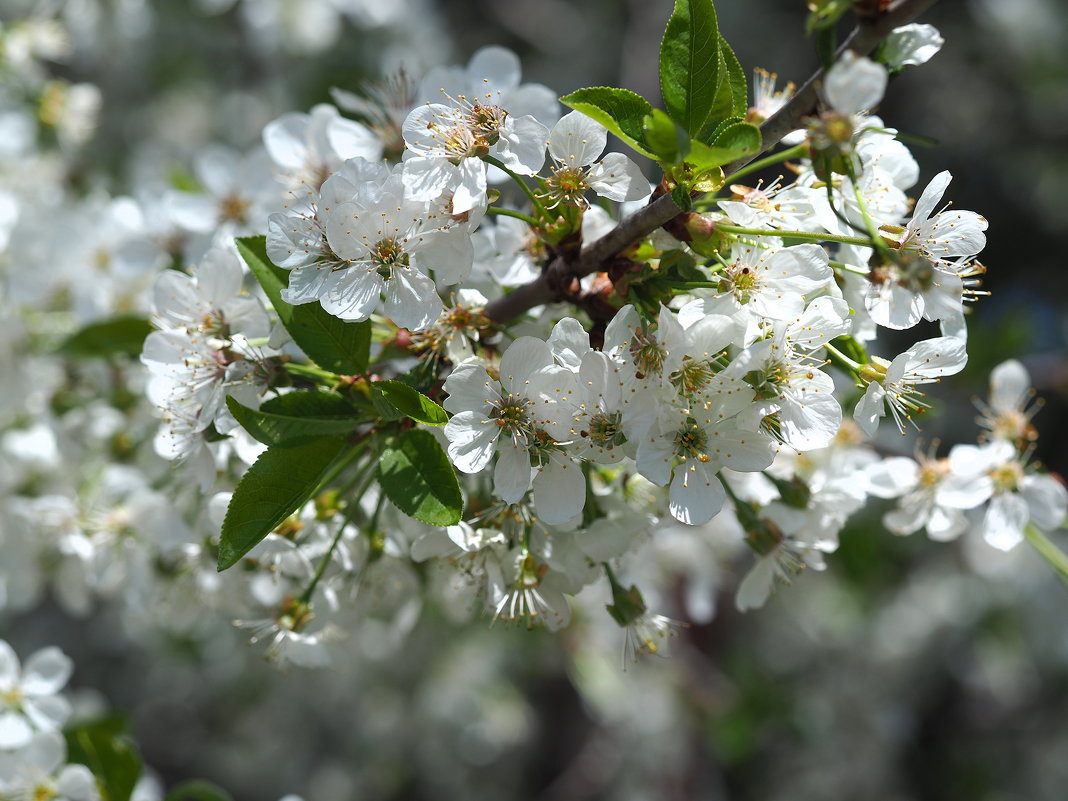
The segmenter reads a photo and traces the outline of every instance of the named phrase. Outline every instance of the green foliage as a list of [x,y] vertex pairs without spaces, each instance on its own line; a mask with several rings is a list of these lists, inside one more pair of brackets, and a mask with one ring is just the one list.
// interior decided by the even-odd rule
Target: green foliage
[[458,523],[463,512],[463,500],[455,473],[445,453],[431,433],[418,429],[410,429],[398,435],[397,440],[383,450],[377,469],[378,481],[387,498],[402,512],[419,521],[433,525],[446,526]]
[[346,446],[345,440],[337,437],[321,437],[300,445],[282,448],[272,447],[262,454],[244,475],[234,492],[223,523],[219,547],[218,568],[220,572],[232,566],[315,493],[331,465]]
[[126,725],[120,718],[110,717],[70,729],[65,732],[69,762],[87,766],[95,776],[103,801],[129,801],[142,769],[141,759],[133,743],[126,734]]
[[233,801],[232,796],[220,787],[209,782],[198,780],[190,780],[177,785],[165,796],[164,801]]
[[56,350],[61,355],[80,358],[126,356],[137,356],[141,353],[145,339],[154,327],[145,319],[130,315],[123,315],[88,325],[69,337]]
[[710,117],[711,120],[722,120],[730,118],[745,118],[749,108],[748,87],[745,72],[733,50],[724,38],[720,34],[719,43],[721,65],[720,70],[721,80]]
[[656,154],[659,161],[668,164],[674,164],[684,159],[689,151],[689,135],[662,111],[654,108],[651,113],[643,122],[643,128],[646,144]]
[[266,293],[280,320],[300,348],[322,368],[339,374],[352,375],[363,373],[367,369],[371,337],[371,321],[355,323],[344,321],[324,311],[319,304],[313,303],[294,306],[281,299],[281,292],[288,284],[288,272],[273,265],[267,256],[264,236],[240,238],[236,240],[238,250]]
[[623,89],[604,87],[592,87],[577,90],[559,99],[561,103],[585,114],[603,125],[637,152],[651,159],[656,159],[657,155],[651,151],[644,140],[644,122],[646,117],[650,116],[653,110],[649,102],[636,93]]
[[762,145],[762,137],[758,127],[749,123],[741,122],[733,122],[721,128],[709,146],[695,139],[691,144],[691,151],[686,161],[699,169],[708,170],[721,167],[747,155],[753,155],[760,152]]
[[692,137],[698,134],[712,113],[720,83],[721,58],[719,52],[719,33],[713,0],[676,0],[673,12],[669,20],[661,43],[659,65],[661,91],[667,113]]
[[290,447],[305,444],[311,440],[326,435],[350,433],[361,420],[357,411],[341,396],[333,393],[314,390],[297,391],[268,400],[257,411],[242,405],[231,396],[226,399],[228,409],[240,425],[258,441],[269,446]]
[[399,381],[385,380],[372,383],[372,390],[397,411],[417,422],[433,426],[443,426],[448,422],[449,418],[445,410],[432,400],[408,385]]

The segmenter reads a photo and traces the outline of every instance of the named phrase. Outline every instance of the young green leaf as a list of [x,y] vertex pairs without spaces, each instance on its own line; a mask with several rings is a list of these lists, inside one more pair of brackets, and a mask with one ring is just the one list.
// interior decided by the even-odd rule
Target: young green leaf
[[689,135],[661,110],[653,109],[652,113],[643,120],[643,130],[646,142],[650,150],[656,153],[659,162],[669,164],[675,164],[683,160],[689,151]]
[[357,411],[342,397],[333,393],[310,390],[291,393],[272,399],[256,410],[244,406],[231,396],[226,398],[227,407],[236,420],[253,438],[266,445],[285,448],[300,445],[321,436],[350,433],[360,421]]
[[418,422],[433,426],[442,426],[448,423],[449,417],[445,410],[431,399],[401,381],[384,380],[372,383],[372,390],[380,394],[391,406],[404,415]]
[[154,327],[145,319],[130,315],[123,315],[88,325],[66,339],[56,350],[60,355],[75,357],[109,357],[119,355],[136,356],[141,353],[145,339]]
[[315,493],[333,462],[346,446],[345,440],[337,437],[321,437],[298,446],[283,448],[270,448],[259,457],[242,478],[233,494],[223,523],[219,547],[218,568],[220,572],[232,566]]
[[709,123],[733,117],[744,118],[749,108],[748,87],[745,72],[732,48],[721,35],[720,40],[721,71],[719,88],[713,110],[709,118]]
[[636,93],[623,89],[604,87],[592,87],[577,90],[559,99],[561,103],[585,114],[603,125],[637,152],[651,159],[658,159],[657,155],[650,150],[644,140],[643,122],[653,109],[649,102]]
[[388,499],[401,511],[419,521],[433,525],[446,526],[459,522],[463,508],[463,500],[455,472],[444,451],[430,432],[418,429],[409,429],[401,434],[396,444],[383,450],[377,472],[379,484]]
[[696,136],[701,130],[712,111],[720,81],[719,35],[715,9],[712,0],[676,0],[673,12],[668,22],[660,47],[660,85],[665,107],[669,115],[684,128],[691,137]]
[[758,153],[762,146],[762,139],[759,128],[749,123],[737,122],[725,127],[714,140],[711,147],[696,140],[691,141],[691,150],[686,162],[698,169],[712,169],[729,163],[741,157]]
[[129,801],[142,769],[141,759],[134,744],[127,736],[125,723],[120,718],[106,718],[65,731],[69,762],[87,766],[96,779],[106,801]]
[[264,236],[238,238],[236,242],[238,250],[266,293],[279,318],[298,346],[320,367],[339,374],[352,375],[363,373],[367,368],[370,348],[371,330],[370,320],[357,323],[344,321],[327,313],[319,304],[313,303],[294,306],[282,300],[280,292],[288,285],[288,272],[273,265],[267,256]]

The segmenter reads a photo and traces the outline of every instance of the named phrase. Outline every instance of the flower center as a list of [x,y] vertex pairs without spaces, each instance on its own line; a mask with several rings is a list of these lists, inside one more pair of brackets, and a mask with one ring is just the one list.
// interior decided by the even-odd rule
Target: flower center
[[526,409],[527,403],[526,399],[516,398],[504,402],[493,411],[492,416],[499,428],[503,431],[513,435],[525,433],[530,424]]
[[369,253],[369,260],[376,268],[380,275],[386,278],[391,277],[393,268],[407,266],[407,256],[400,242],[396,238],[387,237],[372,246]]
[[670,379],[672,383],[681,394],[685,395],[695,393],[706,387],[715,374],[710,363],[706,361],[697,361],[686,357],[681,369],[671,374]]
[[630,352],[633,362],[639,373],[638,377],[643,378],[645,374],[660,374],[667,353],[665,349],[651,333],[642,328],[637,328],[630,346]]
[[997,491],[1015,491],[1019,483],[1023,476],[1023,472],[1018,462],[1013,461],[996,468],[990,472],[990,476],[994,484]]
[[500,132],[504,125],[508,112],[498,106],[488,104],[484,105],[476,102],[469,109],[464,116],[464,120],[470,130],[475,136],[489,146],[496,144],[500,136]]
[[695,459],[702,462],[706,462],[710,460],[705,452],[708,436],[692,418],[688,418],[686,424],[676,432],[673,442],[673,451],[675,455],[684,461],[688,459]]
[[721,282],[720,291],[733,293],[740,304],[747,304],[759,286],[759,279],[749,266],[736,266]]
[[584,437],[587,437],[596,444],[609,450],[626,442],[626,436],[622,433],[620,411],[611,413],[598,413],[590,418],[587,429],[579,433]]
[[584,197],[589,185],[588,184],[586,174],[582,167],[574,166],[562,166],[553,173],[546,181],[549,196],[559,203],[578,206],[584,205]]
[[947,459],[938,459],[924,462],[921,467],[919,475],[919,482],[922,487],[927,488],[931,488],[937,485],[949,472],[949,464]]
[[234,192],[222,199],[219,204],[219,216],[222,221],[231,221],[241,223],[245,222],[251,204],[245,199]]

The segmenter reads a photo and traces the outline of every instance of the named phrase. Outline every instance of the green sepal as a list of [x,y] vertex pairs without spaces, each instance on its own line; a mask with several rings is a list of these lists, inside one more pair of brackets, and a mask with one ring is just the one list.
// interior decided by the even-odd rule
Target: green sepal
[[779,492],[781,502],[794,508],[807,509],[811,499],[811,489],[802,478],[795,476],[790,479],[779,478],[765,471],[764,476],[770,480]]
[[690,190],[688,186],[680,184],[674,187],[671,191],[671,195],[672,199],[679,208],[681,212],[688,212],[692,207],[693,200],[690,194]]

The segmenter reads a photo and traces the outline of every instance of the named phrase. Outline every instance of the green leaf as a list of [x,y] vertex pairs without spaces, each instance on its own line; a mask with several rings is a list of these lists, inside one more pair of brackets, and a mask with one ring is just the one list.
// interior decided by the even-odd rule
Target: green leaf
[[404,415],[418,422],[433,426],[443,426],[448,422],[449,416],[443,408],[432,400],[410,386],[399,381],[383,380],[372,384],[373,391],[380,393],[389,404]]
[[455,473],[444,451],[430,432],[418,429],[410,429],[401,434],[396,444],[383,450],[377,470],[379,484],[386,496],[401,511],[419,521],[433,525],[444,526],[456,524],[462,518],[463,500]]
[[653,109],[652,113],[643,120],[643,129],[645,141],[650,149],[657,154],[658,159],[661,163],[675,164],[681,161],[689,151],[689,135],[662,111],[658,109]]
[[[716,102],[710,115],[709,122],[735,117],[744,118],[749,110],[748,86],[745,72],[732,48],[721,35],[720,40],[721,70],[721,80]],[[725,102],[729,99],[729,104]]]
[[361,422],[355,409],[341,396],[328,392],[310,390],[294,392],[272,399],[256,410],[246,407],[229,395],[226,399],[227,407],[240,425],[253,437],[260,442],[269,446],[288,447],[304,444],[317,437],[328,435],[349,433]]
[[749,123],[737,122],[725,127],[714,140],[711,147],[697,140],[691,141],[691,151],[686,161],[699,169],[710,169],[722,166],[744,156],[753,155],[760,152],[762,145],[762,139],[759,128]]
[[302,304],[294,306],[281,299],[281,292],[288,284],[289,272],[273,265],[267,256],[264,236],[238,238],[236,242],[238,250],[266,293],[280,320],[300,348],[322,368],[339,374],[356,375],[366,371],[369,357],[371,334],[370,320],[357,323],[346,322],[328,313],[317,303]]
[[216,785],[209,782],[198,780],[190,780],[177,785],[165,796],[164,801],[233,801],[232,795]]
[[657,159],[656,153],[651,152],[644,140],[643,124],[645,119],[653,110],[649,102],[636,93],[624,89],[604,87],[591,87],[577,90],[559,99],[561,103],[585,114],[603,125],[637,152],[651,159]]
[[232,566],[315,493],[331,465],[347,444],[343,439],[335,437],[321,437],[301,445],[284,448],[270,448],[261,455],[241,479],[231,499],[222,528],[219,547],[218,568],[220,572]]
[[661,91],[668,114],[686,130],[691,137],[699,133],[712,111],[720,81],[719,35],[715,9],[712,0],[677,0],[663,37],[660,50],[660,81]]
[[710,146],[720,134],[733,124],[739,123],[745,121],[743,117],[729,117],[716,123],[710,120],[697,138],[703,143]]
[[92,357],[109,357],[118,355],[137,356],[141,353],[144,341],[153,328],[148,320],[130,315],[124,315],[88,325],[69,337],[57,348],[57,352],[62,355],[81,358]]
[[85,765],[95,776],[105,801],[129,801],[142,769],[141,759],[134,744],[126,735],[126,725],[120,718],[110,717],[65,731],[68,751],[68,762]]

